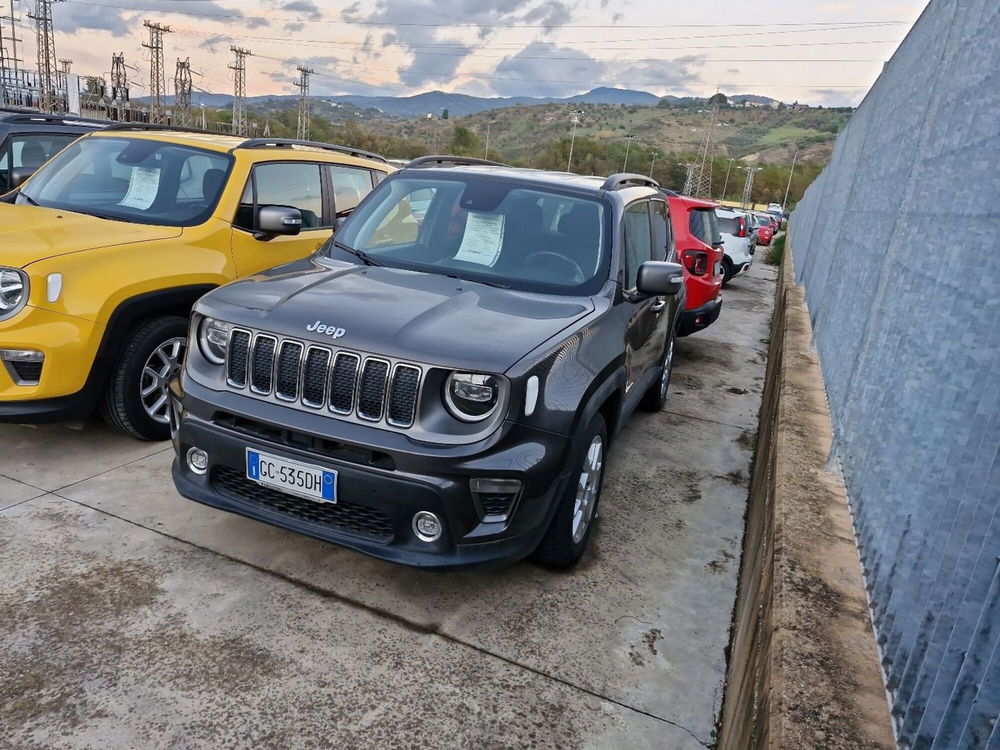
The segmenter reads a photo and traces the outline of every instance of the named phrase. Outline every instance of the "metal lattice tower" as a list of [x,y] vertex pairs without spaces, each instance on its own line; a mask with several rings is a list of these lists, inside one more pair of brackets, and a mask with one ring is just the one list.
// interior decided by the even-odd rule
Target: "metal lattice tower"
[[116,118],[120,121],[124,121],[124,112],[128,105],[129,98],[128,87],[128,77],[126,69],[124,53],[112,54],[111,83],[111,102],[116,114]]
[[686,164],[687,172],[683,190],[681,191],[683,195],[692,195],[691,191],[693,187],[694,172],[695,164]]
[[743,209],[751,205],[752,205],[752,192],[755,174],[759,167],[751,167],[753,166],[747,168],[747,173],[740,205]]
[[54,112],[58,105],[57,98],[57,62],[51,9],[54,2],[59,2],[63,0],[36,0],[35,13],[28,16],[36,23],[36,31],[39,107],[43,112]]
[[229,66],[234,72],[234,93],[232,127],[233,135],[247,136],[246,87],[246,57],[252,55],[251,51],[240,47],[231,46],[231,50],[235,56],[235,62]]
[[163,61],[163,35],[171,32],[170,26],[145,20],[143,25],[149,32],[149,41],[142,46],[150,50],[150,123],[157,124],[165,123],[167,118],[164,107],[164,99],[166,88],[165,72]]
[[189,57],[185,60],[177,59],[177,64],[174,82],[175,89],[174,112],[174,118],[177,124],[183,127],[190,127],[192,123],[192,90],[193,86],[192,75]]
[[719,110],[718,103],[711,108],[706,134],[701,144],[692,179],[691,190],[688,194],[693,197],[704,198],[711,198],[713,155],[713,139]]
[[[19,19],[15,7],[16,0],[9,0],[9,15],[0,16],[0,105],[7,103],[20,104],[20,92],[22,85],[20,78],[19,65],[22,61],[18,56],[18,45],[22,42],[17,31]],[[4,22],[9,23],[9,35],[5,29]]]
[[297,138],[300,140],[308,140],[310,136],[310,113],[309,90],[309,78],[315,71],[312,69],[301,65],[296,68],[300,74],[299,82],[295,84],[300,90],[300,95],[298,111],[298,117]]

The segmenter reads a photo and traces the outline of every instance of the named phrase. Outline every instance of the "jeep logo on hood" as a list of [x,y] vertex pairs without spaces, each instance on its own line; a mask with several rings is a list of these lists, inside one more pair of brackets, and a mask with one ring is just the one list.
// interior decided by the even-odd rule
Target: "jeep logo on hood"
[[338,339],[342,337],[346,334],[346,330],[344,328],[323,324],[320,320],[316,320],[315,323],[306,326],[307,331],[329,336],[334,339]]

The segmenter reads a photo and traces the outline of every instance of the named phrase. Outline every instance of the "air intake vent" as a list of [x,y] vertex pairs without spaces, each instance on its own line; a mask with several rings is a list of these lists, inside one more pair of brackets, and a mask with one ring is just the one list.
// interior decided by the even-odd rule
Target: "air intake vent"
[[341,414],[351,414],[354,404],[354,397],[357,381],[360,359],[357,355],[341,352],[336,357],[331,379],[330,390],[330,409]]
[[313,408],[321,408],[324,404],[328,371],[331,355],[328,350],[314,347],[309,347],[303,368],[302,395],[302,403]]
[[287,401],[295,401],[298,397],[299,378],[303,348],[302,344],[291,341],[283,341],[279,351],[275,395],[280,399]]
[[264,395],[271,393],[273,374],[276,339],[269,336],[258,335],[254,342],[251,369],[251,388],[254,392]]
[[382,419],[389,368],[389,363],[383,360],[370,358],[365,360],[362,373],[358,396],[358,416],[369,421],[378,421]]
[[231,386],[239,388],[247,387],[249,352],[251,337],[250,333],[240,330],[235,330],[231,336],[228,358],[228,381]]
[[403,427],[410,427],[414,421],[418,396],[418,388],[420,377],[420,369],[409,365],[398,365],[394,371],[390,393],[387,417],[387,421],[394,426]]

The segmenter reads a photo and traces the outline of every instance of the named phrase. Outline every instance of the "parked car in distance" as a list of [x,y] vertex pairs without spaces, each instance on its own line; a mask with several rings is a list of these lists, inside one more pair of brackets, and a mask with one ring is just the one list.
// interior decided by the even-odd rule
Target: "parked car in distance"
[[774,228],[773,217],[765,214],[755,214],[755,217],[759,223],[757,230],[756,242],[758,245],[769,246],[773,237],[775,230]]
[[[383,181],[318,254],[215,290],[197,301],[191,323],[191,347],[179,379],[173,380],[174,480],[180,493],[193,500],[400,563],[443,568],[516,561],[529,555],[549,566],[571,567],[586,549],[598,511],[609,445],[635,408],[660,409],[667,398],[679,311],[684,305],[683,270],[674,262],[667,202],[652,179],[628,173],[602,178],[507,167],[459,157],[422,157]],[[410,198],[432,193],[421,222],[408,221]]]
[[722,274],[723,246],[715,211],[717,204],[671,193],[668,198],[677,257],[684,270],[686,292],[685,305],[680,314],[677,336],[685,336],[711,325],[719,316],[722,306]]
[[719,207],[716,211],[719,232],[723,241],[724,256],[722,261],[723,287],[736,275],[745,272],[752,266],[755,245],[748,215],[742,211]]
[[0,109],[0,195],[7,193],[29,178],[37,169],[66,146],[81,136],[107,126],[107,122],[97,122],[71,117]]
[[775,213],[779,216],[781,215],[783,210],[781,204],[775,203],[769,203],[766,210],[769,213]]
[[381,157],[349,148],[272,139],[254,139],[135,126],[115,126],[77,139],[0,204],[0,422],[82,421],[97,409],[111,425],[141,439],[157,440],[169,438],[167,384],[174,375],[186,349],[187,322],[193,301],[214,287],[283,262],[309,255],[329,238],[338,216],[345,215],[392,169]]

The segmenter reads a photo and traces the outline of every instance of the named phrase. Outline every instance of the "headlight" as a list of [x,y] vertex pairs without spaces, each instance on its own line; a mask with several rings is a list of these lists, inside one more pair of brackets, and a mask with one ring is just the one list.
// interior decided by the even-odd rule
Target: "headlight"
[[461,421],[472,422],[482,421],[492,415],[499,405],[501,382],[497,376],[485,374],[463,373],[456,372],[449,376],[445,385],[445,403],[452,415]]
[[232,324],[217,320],[206,316],[200,323],[199,332],[199,346],[202,353],[213,364],[220,365],[225,362],[230,333],[232,329]]
[[0,317],[8,317],[21,309],[27,301],[28,291],[28,280],[26,275],[17,269],[5,268],[0,268]]

